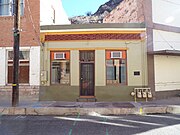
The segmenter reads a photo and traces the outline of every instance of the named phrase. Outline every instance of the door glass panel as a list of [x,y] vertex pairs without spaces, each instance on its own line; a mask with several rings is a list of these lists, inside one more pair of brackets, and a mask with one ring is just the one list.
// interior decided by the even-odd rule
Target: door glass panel
[[81,83],[81,91],[80,93],[82,97],[82,95],[85,96],[93,96],[94,94],[94,64],[88,64],[85,63],[81,64],[81,81],[80,79]]

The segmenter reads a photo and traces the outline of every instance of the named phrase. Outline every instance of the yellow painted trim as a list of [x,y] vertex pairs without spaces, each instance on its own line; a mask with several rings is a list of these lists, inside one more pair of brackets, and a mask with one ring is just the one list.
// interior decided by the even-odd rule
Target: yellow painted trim
[[13,87],[17,86],[17,84],[12,84]]
[[66,32],[62,31],[64,32],[41,32],[41,34],[48,35],[59,35],[74,34],[110,34],[108,33],[113,34],[123,34],[121,33],[126,34],[136,34],[141,33],[146,31],[144,30],[136,31],[132,31],[124,30],[126,31],[120,30],[122,31],[112,30],[101,30],[97,31],[76,31],[68,32],[70,31]]
[[120,48],[116,47],[118,48],[111,47],[113,48],[109,47],[108,48],[106,47],[96,47],[92,48],[48,48],[47,50],[52,51],[56,51],[60,50],[58,51],[65,50],[128,50],[128,48]]

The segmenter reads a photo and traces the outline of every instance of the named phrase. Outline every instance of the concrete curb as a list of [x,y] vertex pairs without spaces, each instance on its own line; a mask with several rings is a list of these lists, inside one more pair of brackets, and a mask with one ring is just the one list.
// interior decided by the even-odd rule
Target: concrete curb
[[[144,106],[146,107],[142,107],[142,114],[166,114],[167,112],[167,108],[169,107],[165,106]],[[141,113],[141,109],[139,112]]]
[[71,115],[78,115],[76,114],[83,115],[89,115],[93,113],[96,113],[102,115],[124,115],[135,114],[139,115],[148,114],[164,114],[169,113],[176,114],[180,114],[180,106],[140,106],[142,107],[134,108],[73,108],[55,107],[41,107],[35,108],[31,107],[25,108],[27,107],[4,107],[6,108],[0,107],[0,114],[3,115],[58,115],[62,116]]
[[180,106],[176,105],[170,105],[172,106],[168,106],[167,109],[167,113],[176,114],[180,114]]
[[31,108],[23,108],[15,107],[17,108],[11,107],[7,107],[9,108],[0,108],[0,113],[3,115],[78,115],[76,114],[84,115],[88,115],[94,112],[103,115],[112,115],[129,114],[133,114],[138,110],[135,108],[73,108],[49,107]]

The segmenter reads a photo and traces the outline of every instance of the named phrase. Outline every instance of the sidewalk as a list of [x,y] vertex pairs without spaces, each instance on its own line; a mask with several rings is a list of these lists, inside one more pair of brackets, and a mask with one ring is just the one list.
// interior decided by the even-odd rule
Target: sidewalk
[[163,114],[167,113],[171,113],[180,114],[180,97],[175,97],[167,99],[158,100],[146,102],[93,102],[73,102],[51,101],[38,101],[38,97],[21,97],[20,100],[19,107],[13,108],[15,107],[11,107],[11,97],[0,97],[0,115],[78,115],[76,114],[85,115],[89,115],[93,113],[103,115],[116,115],[127,114],[125,115],[132,114],[154,114],[159,113],[157,114],[163,113]]

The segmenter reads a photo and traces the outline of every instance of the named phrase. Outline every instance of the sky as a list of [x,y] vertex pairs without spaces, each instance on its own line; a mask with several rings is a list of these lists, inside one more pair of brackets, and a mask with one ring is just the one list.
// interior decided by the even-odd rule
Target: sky
[[87,12],[95,13],[98,10],[99,6],[107,2],[108,1],[110,0],[61,0],[65,11],[67,13],[68,17],[71,17],[81,15],[86,15]]

